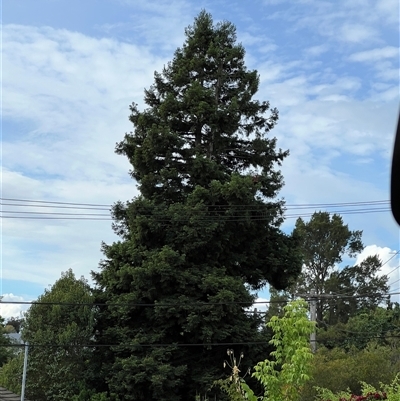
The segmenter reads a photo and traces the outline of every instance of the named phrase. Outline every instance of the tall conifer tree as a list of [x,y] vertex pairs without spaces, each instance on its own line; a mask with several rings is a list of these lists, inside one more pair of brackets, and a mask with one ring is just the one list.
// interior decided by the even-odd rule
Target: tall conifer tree
[[[280,231],[284,204],[275,196],[284,183],[277,167],[289,153],[276,148],[276,139],[266,136],[278,121],[278,111],[270,108],[269,103],[252,100],[260,85],[257,71],[249,71],[244,64],[245,49],[236,42],[236,28],[229,22],[214,24],[211,15],[203,10],[187,30],[184,46],[176,50],[173,60],[159,73],[155,73],[154,83],[145,93],[146,110],[141,111],[132,103],[130,120],[135,128],[116,147],[116,153],[127,156],[133,168],[131,174],[138,184],[141,195],[127,203],[117,202],[113,208],[114,228],[121,240],[110,245],[103,244],[104,259],[100,265],[100,271],[92,273],[98,289],[97,301],[111,304],[99,309],[96,342],[104,344],[121,344],[112,348],[99,347],[97,353],[101,362],[107,390],[121,400],[192,400],[196,392],[205,392],[212,382],[223,374],[222,364],[228,343],[247,343],[265,341],[259,329],[260,317],[247,313],[255,298],[255,292],[268,283],[279,289],[285,288],[301,271],[296,239]],[[249,356],[260,350],[256,345],[239,345],[233,347]]]

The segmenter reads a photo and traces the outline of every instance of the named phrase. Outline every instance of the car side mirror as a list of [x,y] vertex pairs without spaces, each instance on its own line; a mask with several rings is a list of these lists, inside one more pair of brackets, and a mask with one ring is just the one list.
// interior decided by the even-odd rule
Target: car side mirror
[[391,183],[391,206],[393,215],[397,223],[400,225],[400,111],[398,121],[392,160]]

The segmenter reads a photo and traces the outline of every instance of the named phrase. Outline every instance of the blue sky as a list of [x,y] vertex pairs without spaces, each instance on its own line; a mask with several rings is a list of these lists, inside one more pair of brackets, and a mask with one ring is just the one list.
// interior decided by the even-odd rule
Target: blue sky
[[[133,101],[143,106],[143,90],[152,84],[154,70],[160,71],[184,40],[184,30],[203,7],[212,14],[215,21],[228,20],[237,25],[238,39],[245,46],[247,67],[258,70],[261,81],[257,98],[270,101],[280,112],[280,121],[272,133],[277,138],[279,147],[290,150],[290,155],[283,164],[285,186],[281,192],[288,205],[389,200],[389,175],[394,132],[399,103],[399,6],[397,0],[291,0],[215,1],[73,0],[15,0],[2,3],[2,198],[112,205],[114,201],[132,199],[138,192],[128,173],[130,166],[125,158],[114,154],[115,145],[131,127],[128,107]],[[37,220],[22,218],[2,218],[2,281],[0,290],[7,300],[33,300],[69,268],[88,278],[102,257],[100,250],[101,240],[110,243],[116,239],[108,221],[64,220]],[[365,214],[349,214],[342,216],[351,229],[362,229],[366,248],[361,258],[377,252],[385,262],[399,247],[399,229],[389,212]],[[399,260],[396,256],[383,267],[384,274],[394,270],[390,277],[393,291],[400,287]],[[3,211],[61,211],[28,206],[22,207],[3,205]],[[3,305],[0,314],[7,316],[16,314],[24,308],[16,305]],[[292,229],[295,219],[289,217],[282,228],[288,232]],[[261,292],[260,297],[268,298],[268,292]]]

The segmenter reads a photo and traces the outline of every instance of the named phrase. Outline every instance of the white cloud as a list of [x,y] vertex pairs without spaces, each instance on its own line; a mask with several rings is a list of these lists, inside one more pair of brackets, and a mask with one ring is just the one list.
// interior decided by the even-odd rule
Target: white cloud
[[277,5],[282,4],[287,2],[289,0],[265,0],[262,2],[266,5]]
[[[42,29],[11,25],[3,28],[4,47],[3,52],[3,117],[10,122],[29,121],[29,129],[14,136],[11,132],[3,131],[3,164],[6,169],[3,186],[6,196],[30,193],[31,198],[41,199],[45,192],[48,197],[90,199],[95,202],[99,196],[105,196],[118,186],[132,189],[132,196],[136,193],[134,183],[128,177],[129,164],[126,159],[113,153],[116,142],[122,140],[124,133],[132,128],[128,120],[128,106],[133,100],[142,101],[144,87],[151,83],[153,71],[156,65],[162,65],[161,60],[150,54],[146,48],[106,39],[93,39],[81,34],[47,28]],[[14,157],[22,153],[25,157]]]
[[398,27],[399,19],[399,4],[398,0],[379,0],[375,2],[374,1],[375,11],[379,16],[387,24],[393,24]]
[[26,304],[11,304],[3,303],[8,301],[11,302],[27,302],[23,297],[15,295],[12,292],[7,294],[2,294],[2,298],[0,302],[0,316],[7,320],[8,318],[15,317],[19,318],[22,317],[24,312],[28,310],[30,305]]
[[256,299],[256,303],[252,306],[254,307],[248,309],[253,312],[256,308],[257,312],[266,312],[268,308],[269,300],[268,298],[259,297]]
[[[393,103],[393,101],[398,102],[399,98],[399,89],[394,86],[392,86],[392,87],[384,91],[375,94],[375,98],[377,102]],[[392,145],[391,142],[390,145]]]
[[265,44],[261,45],[258,47],[258,51],[261,53],[269,54],[274,51],[278,49],[278,47],[276,44],[270,43],[269,44]]
[[318,45],[310,47],[305,49],[304,52],[307,56],[316,57],[320,56],[321,54],[325,53],[329,50],[329,46],[326,44],[320,44],[322,45]]
[[175,0],[171,1],[165,0],[159,0],[156,2],[151,2],[144,0],[118,0],[122,3],[128,6],[132,13],[129,14],[129,22],[124,24],[104,25],[104,30],[111,32],[115,30],[128,32],[134,36],[135,41],[144,43],[149,46],[156,48],[158,52],[169,52],[174,51],[177,47],[182,45],[184,34],[183,28],[193,23],[193,18],[202,8],[201,4],[192,5],[189,1],[181,0]]
[[[83,275],[88,279],[90,270],[96,270],[99,261],[102,257],[100,246],[102,241],[109,243],[117,239],[111,228],[111,220],[100,221],[82,220],[37,220],[25,218],[22,213],[21,218],[15,219],[3,218],[3,246],[2,250],[3,264],[2,278],[6,279],[31,281],[45,287],[59,278],[60,272],[72,268],[77,276]],[[111,205],[119,199],[124,201],[132,198],[138,193],[131,179],[126,184],[112,181],[69,179],[61,179],[54,180],[48,179],[34,180],[17,173],[6,171],[3,174],[3,187],[8,190],[3,192],[7,197],[21,199],[49,199],[53,200]],[[109,219],[110,213],[106,210],[87,210],[47,208],[36,207],[24,201],[24,207],[10,206],[3,205],[3,216],[17,215],[5,212],[10,211],[57,213],[85,213],[106,215],[98,217]],[[79,216],[83,218],[91,218],[87,216]]]
[[269,56],[271,52],[272,52],[278,49],[278,47],[271,38],[267,37],[264,33],[257,30],[256,32],[252,32],[245,30],[246,31],[239,30],[237,35],[241,44],[246,48],[252,47],[257,53],[256,59],[259,60],[259,54],[265,54]]
[[398,252],[387,247],[382,247],[375,245],[368,245],[364,250],[356,262],[358,262],[369,256],[378,254],[383,263],[383,266],[381,272],[382,275],[387,275],[389,279],[388,281],[389,287],[389,291],[396,294],[391,296],[391,301],[400,303],[400,256],[396,253]]
[[387,46],[382,48],[377,48],[365,51],[359,52],[354,53],[349,56],[350,61],[368,62],[375,61],[380,61],[385,58],[398,58],[399,54],[399,48],[392,46]]
[[[81,33],[47,27],[9,25],[3,26],[3,119],[11,124],[25,122],[18,134],[13,131],[3,133],[3,196],[9,197],[109,204],[119,199],[125,200],[137,195],[135,184],[128,176],[129,164],[126,159],[113,153],[115,145],[132,126],[128,121],[128,105],[134,100],[142,106],[143,89],[152,83],[154,70],[159,70],[172,56],[172,51],[183,42],[183,27],[192,22],[193,10],[188,10],[184,1],[150,3],[142,1],[126,1],[127,5],[138,6],[139,19],[104,27],[111,34],[118,32],[125,36],[124,41],[108,38],[93,38]],[[312,7],[302,9],[289,5],[279,16],[284,20],[292,18],[290,26],[298,30],[301,24],[314,32],[317,45],[311,47],[307,35],[302,36],[308,47],[294,55],[270,39],[261,40],[250,28],[237,36],[249,46],[246,58],[261,74],[261,88],[256,98],[270,100],[272,106],[279,108],[281,119],[271,135],[278,137],[278,147],[290,148],[291,156],[282,164],[286,185],[282,193],[292,202],[301,198],[304,202],[387,199],[386,181],[398,104],[395,85],[388,85],[386,80],[394,80],[396,69],[381,60],[370,94],[365,94],[368,87],[362,77],[341,72],[348,60],[346,45],[359,55],[381,37],[374,19],[364,15],[363,7],[353,5],[336,7],[334,2],[315,1]],[[59,273],[73,267],[77,275],[83,274],[87,277],[90,270],[95,269],[101,256],[99,249],[101,240],[109,242],[114,239],[109,222],[4,220],[3,233],[7,245],[4,249],[4,277],[16,279],[22,277],[45,286],[59,278]],[[359,162],[367,160],[376,162],[383,158],[386,164],[379,166],[383,178],[380,183],[368,182],[369,177],[355,177],[350,170],[346,173],[338,172],[334,162],[338,155]],[[390,225],[386,217],[369,225],[360,216],[355,227],[386,227]],[[306,57],[328,57],[329,68],[317,61]],[[389,1],[381,1],[381,15],[387,13]],[[332,45],[332,40],[345,42]]]
[[[290,160],[294,159],[305,160],[309,163],[315,161],[315,167],[321,168],[321,159],[326,156],[326,152],[331,154],[352,155],[365,157],[373,156],[375,160],[383,156],[387,161],[391,156],[391,150],[398,106],[395,96],[396,87],[392,86],[381,87],[379,92],[371,93],[371,100],[357,100],[354,95],[360,88],[360,80],[356,77],[347,77],[328,79],[323,83],[314,83],[311,76],[302,75],[297,77],[276,82],[262,83],[265,92],[272,105],[280,109],[280,120],[272,134],[277,136],[279,146],[290,149],[291,153]],[[327,159],[323,166],[333,166]]]
[[278,19],[291,22],[286,24],[287,30],[291,32],[297,32],[304,29],[316,33],[326,41],[333,42],[339,42],[340,48],[335,45],[333,49],[335,53],[339,53],[349,47],[350,48],[355,45],[365,46],[366,47],[374,43],[382,43],[382,31],[387,27],[395,27],[398,22],[398,12],[394,11],[399,7],[390,0],[380,2],[367,0],[358,0],[348,1],[344,0],[330,1],[311,1],[288,2],[287,6],[284,10],[280,10],[268,16],[268,19]]
[[[396,251],[391,249],[388,247],[382,247],[375,245],[367,245],[364,250],[359,254],[355,262],[357,264],[359,263],[367,257],[370,256],[378,255],[381,260],[382,260],[383,264],[381,271],[381,275],[388,275],[388,282],[390,286],[390,292],[400,292],[400,258]],[[392,301],[396,301],[400,300],[400,296],[393,296]]]
[[340,29],[338,33],[338,37],[342,40],[352,43],[358,43],[367,41],[372,40],[378,36],[378,33],[376,29],[369,26],[358,23],[345,23]]
[[[71,125],[87,121],[88,115],[92,118],[109,109],[109,102],[118,102],[113,106],[116,111],[127,101],[127,96],[140,95],[136,91],[141,88],[143,83],[151,81],[155,65],[162,65],[161,60],[150,54],[146,48],[109,39],[94,39],[78,33],[48,28],[38,28],[10,25],[3,27],[3,75],[5,79],[3,85],[3,112],[5,117],[28,118],[41,124],[35,130],[48,134],[54,131],[70,132]],[[35,104],[34,110],[31,105]]]
[[279,79],[283,74],[285,69],[285,66],[279,63],[275,63],[270,61],[260,64],[257,65],[257,69],[260,75],[260,79],[262,83],[267,82],[275,81]]
[[377,71],[376,75],[377,79],[384,81],[394,81],[397,85],[397,83],[399,79],[399,69],[391,65],[389,65],[391,66],[386,68],[382,65],[385,63],[378,63],[376,66]]
[[[128,106],[133,99],[141,103],[143,87],[151,85],[153,70],[162,66],[163,60],[150,54],[147,48],[107,39],[94,39],[81,34],[49,28],[39,28],[11,25],[4,28],[5,45],[3,50],[4,84],[3,94],[6,118],[12,121],[30,121],[30,131],[16,136],[4,137],[3,150],[3,162],[6,167],[3,174],[3,196],[11,198],[46,199],[75,202],[100,203],[112,203],[119,199],[130,199],[137,194],[135,183],[127,176],[129,166],[125,158],[112,154],[115,145],[131,127],[127,120]],[[83,274],[87,277],[90,270],[95,269],[101,256],[99,249],[102,240],[109,242],[116,239],[110,228],[111,222],[12,219],[4,219],[3,232],[4,236],[3,279],[20,279],[46,285],[56,280],[60,272],[72,267],[77,275]],[[45,211],[60,212],[56,208]],[[14,157],[20,153],[25,157]],[[41,209],[29,208],[35,212]]]
[[[343,102],[336,96],[342,96],[340,87],[338,95],[333,93],[334,86],[324,90],[320,99],[306,101],[306,91],[299,90],[299,94],[294,90],[280,88],[280,93],[292,94],[292,101],[301,107],[293,110],[287,109],[287,103],[281,113],[282,119],[275,132],[286,132],[282,138],[283,146],[292,148],[292,156],[303,157],[307,155],[297,150],[304,149],[309,153],[305,145],[315,150],[313,154],[317,155],[316,149],[329,151],[336,150],[343,154],[366,156],[371,154],[375,157],[383,155],[388,158],[392,143],[397,108],[392,101],[390,107],[374,102],[366,101],[362,102],[346,97]],[[386,120],[382,119],[385,114]]]

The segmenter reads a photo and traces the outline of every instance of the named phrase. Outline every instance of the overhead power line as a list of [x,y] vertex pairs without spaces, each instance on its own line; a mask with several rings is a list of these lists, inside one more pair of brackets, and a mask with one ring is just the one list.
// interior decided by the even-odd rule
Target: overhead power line
[[[86,203],[34,200],[11,198],[0,198],[1,206],[8,206],[22,208],[33,208],[52,209],[48,212],[42,211],[1,210],[2,215],[1,218],[6,219],[55,220],[84,220],[107,221],[113,220],[110,215],[113,205]],[[390,200],[371,200],[373,201],[353,202],[323,203],[297,204],[286,204],[282,207],[283,215],[282,217],[287,219],[312,216],[315,208],[329,209],[334,208],[334,210],[325,210],[326,212],[334,214],[360,214],[390,212]],[[224,211],[236,209],[236,214],[231,216],[222,216],[226,219],[232,222],[248,221],[249,217],[252,221],[262,221],[271,219],[267,210],[275,207],[273,203],[271,205],[267,204],[252,205],[203,205],[208,208],[207,215],[196,217],[200,221],[215,221],[215,217],[223,215]],[[171,219],[165,216],[160,212],[155,211],[155,213],[137,213],[141,216],[146,216],[157,218],[161,221],[169,222]],[[105,211],[109,213],[78,213],[73,211],[76,210]],[[72,213],[54,212],[53,209],[69,209]],[[180,216],[181,221],[186,221],[194,216]],[[250,217],[249,213],[257,214]],[[198,211],[203,214],[206,211]],[[173,221],[178,221],[175,217]],[[196,209],[192,210],[197,213]]]
[[31,200],[14,198],[4,198],[0,197],[0,200],[20,202],[21,202],[42,203],[67,205],[87,206],[105,206],[109,207],[111,205],[101,204],[81,203],[64,202],[54,201],[35,200]]
[[[369,334],[364,331],[354,331],[340,328],[335,325],[326,323],[325,321],[318,320],[318,322],[326,327],[329,327],[338,331],[346,333],[358,335],[360,339],[361,338],[368,339],[372,338],[376,338],[378,337],[367,335]],[[386,338],[386,336],[391,337],[391,336],[400,337],[400,334],[396,335],[389,335],[394,331],[400,330],[400,326],[397,326],[393,325],[385,331],[380,333],[380,335],[378,338]]]
[[109,214],[99,213],[73,213],[53,212],[45,212],[25,211],[8,211],[4,210],[0,212],[2,213],[6,213],[25,214],[46,215],[55,215],[76,216],[109,216]]
[[396,283],[400,281],[400,279],[397,280],[389,284],[389,287]]
[[[76,213],[54,212],[31,211],[9,210],[2,210],[2,213],[28,214],[47,215],[57,215],[76,216],[80,215],[93,216],[109,216],[109,213]],[[346,213],[365,212],[386,211],[388,208],[364,208],[362,209],[353,209],[344,210],[330,211],[330,213],[340,213],[344,214]],[[252,209],[240,210],[238,214],[231,217],[247,217],[249,212],[262,214],[266,214],[265,217],[269,218],[268,211],[254,208]],[[224,210],[211,210],[209,216],[204,216],[207,218],[215,216],[221,216],[221,212],[224,212]],[[156,211],[155,213],[142,213],[139,215],[143,216],[156,217],[162,214]],[[297,213],[299,214],[294,214],[295,217],[306,213]],[[96,209],[89,209],[92,210],[98,210]],[[232,207],[236,209],[236,206]],[[201,209],[199,212],[203,212]],[[289,214],[288,216],[293,216]]]
[[400,267],[400,265],[397,266],[388,273],[385,275],[388,276],[391,274]]
[[27,207],[42,208],[61,209],[65,209],[86,210],[98,210],[111,211],[111,204],[107,207],[98,207],[92,206],[94,207],[80,206],[60,206],[36,204],[33,205],[20,203],[16,204],[17,203],[7,203],[1,202],[0,205],[3,206]]
[[[381,266],[382,267],[388,263],[390,261],[397,255],[398,255],[400,251],[396,251],[393,255],[394,256],[392,256],[384,262]],[[399,267],[398,265],[394,270],[389,273],[388,274],[388,275],[392,273],[393,271]]]
[[[290,208],[294,207],[297,208],[304,208],[327,207],[357,206],[378,205],[383,205],[387,204],[390,205],[390,200],[374,200],[370,201],[341,202],[327,203],[321,203],[299,204],[286,204],[285,207]],[[51,205],[69,205],[78,206],[101,207],[112,207],[112,205],[108,204],[79,203],[55,201],[33,200],[22,199],[12,198],[4,198],[0,197],[0,201],[26,202],[33,203],[46,204],[50,204],[44,207],[57,207]],[[206,205],[206,206],[219,208],[224,207],[223,205]],[[244,207],[253,206],[255,205],[247,205],[234,205],[237,206],[242,206]],[[32,206],[39,207],[39,205],[24,205],[27,206]],[[16,204],[11,204],[14,206],[19,206]]]
[[0,300],[0,308],[2,304],[33,305],[45,305],[78,306],[126,306],[149,307],[173,307],[185,305],[195,306],[210,306],[233,305],[246,305],[261,304],[284,303],[288,301],[265,301],[243,302],[187,302],[183,300],[181,303],[132,303],[128,302],[108,303],[88,303],[90,302],[80,303],[56,302],[28,301],[6,301]]
[[[217,342],[209,343],[158,343],[153,344],[149,343],[138,343],[120,344],[116,343],[112,344],[57,344],[52,343],[46,344],[41,344],[29,343],[29,347],[54,347],[58,348],[71,347],[78,347],[76,348],[85,347],[89,348],[104,347],[124,347],[128,348],[153,347],[186,347],[192,347],[199,346],[203,347],[214,346],[222,346],[245,345],[265,345],[269,343],[268,341],[262,341],[260,342],[229,342],[215,343]],[[0,346],[7,347],[23,347],[26,345],[24,344],[11,343],[13,344],[0,344]]]
[[44,220],[83,220],[100,221],[104,220],[105,221],[110,221],[113,219],[109,218],[95,218],[81,217],[83,218],[77,217],[44,217],[26,216],[20,217],[22,216],[0,216],[0,218],[7,219],[23,219]]
[[[19,215],[2,215],[1,218],[50,220],[104,220],[114,220],[107,214],[87,214],[79,213],[31,212],[24,212],[2,211],[1,213],[11,213],[28,214],[23,216]],[[227,221],[236,222],[248,221],[249,219],[252,221],[267,221],[271,219],[271,216],[259,216],[237,215],[228,216],[220,214],[221,215],[208,215],[196,218],[197,220],[207,222],[209,221],[214,222],[216,217],[226,218]],[[391,208],[372,208],[368,209],[342,210],[327,211],[332,214],[339,214],[343,215],[354,214],[364,214],[375,213],[390,212]],[[171,220],[178,221],[187,221],[193,218],[193,215],[187,216],[188,217],[182,216],[172,219],[163,217],[159,219],[156,214],[137,214],[146,217],[152,217],[158,219],[158,221],[170,222]],[[281,215],[285,219],[304,217],[311,217],[314,213],[300,213],[296,214]],[[87,216],[85,217],[75,217],[77,216]],[[31,214],[37,214],[34,216]]]
[[[54,348],[86,348],[109,347],[136,348],[140,348],[144,347],[149,348],[172,347],[210,347],[242,345],[265,345],[269,344],[269,341],[260,341],[258,342],[225,342],[217,343],[219,342],[205,343],[129,343],[123,343],[103,344],[99,343],[77,344],[35,343],[29,343],[29,348],[33,347]],[[359,338],[366,340],[377,339],[400,338],[400,335],[383,333],[382,335],[363,336]],[[0,347],[23,347],[28,346],[25,344],[12,343],[10,344],[0,344]],[[349,332],[345,330],[340,330],[338,331]]]
[[[288,300],[251,301],[253,302],[243,301],[221,302],[188,302],[182,299],[182,302],[166,303],[132,303],[128,302],[106,303],[107,302],[97,303],[84,302],[80,303],[56,302],[28,301],[6,301],[0,300],[0,308],[3,303],[4,304],[32,305],[52,305],[75,306],[124,306],[147,307],[165,307],[188,306],[210,306],[233,305],[250,305],[246,308],[251,308],[251,305],[260,304],[282,304],[290,301]],[[398,295],[400,292],[392,292],[388,293],[373,293],[354,295],[315,294],[315,296],[308,294],[303,295],[298,293],[297,296],[301,297],[308,301],[314,299],[320,300],[327,299],[337,299],[366,298],[380,296]]]

